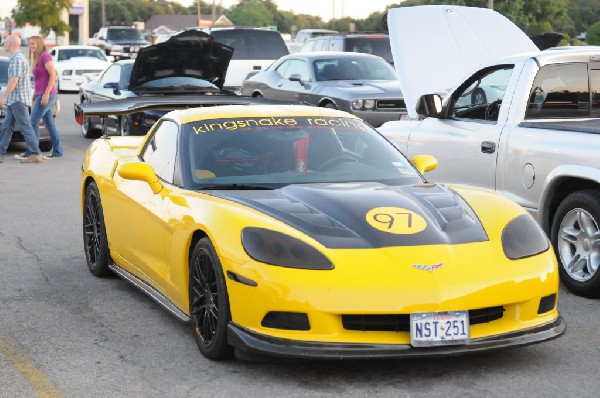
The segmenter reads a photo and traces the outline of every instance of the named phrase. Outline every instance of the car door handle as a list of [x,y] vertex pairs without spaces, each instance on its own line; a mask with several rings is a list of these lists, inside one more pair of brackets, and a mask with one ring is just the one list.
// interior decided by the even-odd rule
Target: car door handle
[[253,70],[261,70],[261,65],[254,65],[253,68]]
[[481,152],[490,154],[494,153],[496,148],[496,144],[493,142],[487,141],[483,141],[481,145]]

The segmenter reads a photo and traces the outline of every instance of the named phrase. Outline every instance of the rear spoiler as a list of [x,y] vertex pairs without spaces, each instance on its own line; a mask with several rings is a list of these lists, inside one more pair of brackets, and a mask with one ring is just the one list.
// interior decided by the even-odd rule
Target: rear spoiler
[[117,116],[126,115],[149,110],[172,110],[199,107],[230,105],[255,105],[294,104],[291,102],[277,101],[251,97],[237,96],[216,96],[207,95],[203,96],[197,95],[174,95],[172,96],[153,96],[135,97],[92,103],[78,104],[74,104],[75,119],[78,124],[82,125],[85,116],[92,116],[107,117],[112,115]]

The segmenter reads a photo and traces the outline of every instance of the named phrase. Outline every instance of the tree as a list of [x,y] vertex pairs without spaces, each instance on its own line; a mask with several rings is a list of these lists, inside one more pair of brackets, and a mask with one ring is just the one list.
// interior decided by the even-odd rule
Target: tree
[[67,23],[61,21],[61,10],[70,9],[72,5],[72,0],[18,0],[16,7],[13,11],[12,16],[17,24],[22,26],[28,23],[41,27],[41,31],[43,35],[47,35],[50,30],[53,30],[57,36],[61,36],[65,33],[71,30]]
[[586,36],[586,42],[590,45],[600,45],[600,22],[596,22],[588,28]]
[[256,0],[242,0],[236,5],[232,7],[230,11],[226,13],[227,17],[236,25],[255,27],[260,27],[274,25],[275,22],[274,13],[266,3],[271,3],[266,1]]

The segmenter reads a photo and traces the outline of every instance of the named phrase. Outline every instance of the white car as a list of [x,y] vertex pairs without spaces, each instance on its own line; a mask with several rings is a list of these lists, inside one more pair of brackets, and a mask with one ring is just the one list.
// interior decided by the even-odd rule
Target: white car
[[53,58],[58,77],[57,82],[57,87],[59,91],[78,91],[80,85],[86,81],[84,74],[98,74],[109,66],[111,62],[107,57],[102,50],[94,46],[71,45],[69,46],[56,46],[51,49],[50,53]]

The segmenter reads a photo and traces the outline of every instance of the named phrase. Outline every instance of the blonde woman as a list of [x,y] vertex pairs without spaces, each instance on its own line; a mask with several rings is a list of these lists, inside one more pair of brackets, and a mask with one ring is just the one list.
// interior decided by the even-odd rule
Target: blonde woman
[[[63,154],[61,142],[54,121],[52,109],[58,98],[58,94],[55,84],[57,76],[53,60],[49,53],[47,52],[43,38],[39,36],[31,36],[29,39],[29,59],[34,78],[34,92],[30,117],[31,125],[39,141],[40,134],[39,129],[39,121],[43,122],[49,133],[52,146],[52,154],[43,157],[46,159],[61,158]],[[29,155],[27,151],[21,155],[16,155],[26,157]]]

